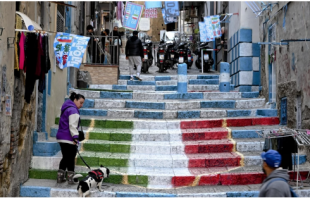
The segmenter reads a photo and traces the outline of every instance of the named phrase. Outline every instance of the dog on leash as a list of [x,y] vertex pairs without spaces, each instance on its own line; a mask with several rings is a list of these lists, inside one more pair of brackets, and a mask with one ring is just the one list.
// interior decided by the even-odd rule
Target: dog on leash
[[[77,191],[78,191],[80,197],[84,197],[90,194],[90,189],[96,185],[100,192],[104,191],[100,188],[102,187],[102,183],[104,179],[109,177],[110,171],[109,169],[101,165],[99,169],[94,170],[90,171],[86,177],[83,180],[79,181],[79,183],[77,187]],[[76,174],[74,177],[74,179],[82,177],[84,177],[80,174]]]

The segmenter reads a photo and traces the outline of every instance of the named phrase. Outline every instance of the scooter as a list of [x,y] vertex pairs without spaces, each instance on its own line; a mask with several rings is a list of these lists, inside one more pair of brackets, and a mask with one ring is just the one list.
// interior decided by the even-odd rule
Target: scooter
[[166,64],[165,65],[166,53],[165,49],[166,47],[166,43],[162,40],[158,46],[157,57],[157,64],[156,62],[158,69],[159,67],[159,73],[164,73],[168,68]]
[[170,42],[172,43],[167,43],[167,51],[166,49],[167,55],[166,54],[167,58],[165,62],[166,62],[168,68],[173,69],[174,69],[173,67],[176,62],[175,63],[176,54],[176,50],[174,49],[175,45],[175,42]]
[[144,43],[142,43],[143,47],[144,59],[141,70],[141,72],[145,73],[149,73],[148,72],[149,67],[151,67],[153,63],[152,45],[152,41],[150,39],[146,39]]
[[[195,52],[195,53],[198,57],[196,61],[195,62],[197,68],[200,69],[201,69],[201,61],[205,61],[203,63],[203,69],[204,73],[205,73],[209,72],[212,67],[212,66],[214,63],[214,61],[212,57],[212,51],[204,51],[206,49],[211,49],[208,45],[208,43],[200,43],[198,48]],[[203,51],[203,56],[202,58],[201,56],[201,51]]]

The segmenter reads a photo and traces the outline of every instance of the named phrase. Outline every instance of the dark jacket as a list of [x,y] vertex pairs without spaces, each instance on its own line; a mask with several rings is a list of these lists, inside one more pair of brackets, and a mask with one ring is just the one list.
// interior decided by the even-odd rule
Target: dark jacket
[[260,189],[259,197],[291,197],[291,195],[290,188],[288,183],[284,181],[275,181],[269,184],[269,181],[270,183],[272,179],[281,178],[286,179],[284,180],[289,181],[289,177],[288,172],[286,169],[276,169],[264,180],[262,185]]
[[[114,31],[110,33],[110,36],[112,36],[113,34],[113,39],[112,40],[111,45],[114,45],[114,39],[116,39],[115,35],[116,36],[118,36],[118,37],[121,41],[121,45],[119,46],[122,46],[122,42],[121,37],[118,31],[116,31],[112,30]],[[108,38],[112,38],[112,37],[110,37]]]
[[126,53],[126,57],[133,56],[141,56],[142,59],[144,56],[142,43],[140,39],[136,36],[133,36],[129,38],[126,44],[126,48],[125,53]]

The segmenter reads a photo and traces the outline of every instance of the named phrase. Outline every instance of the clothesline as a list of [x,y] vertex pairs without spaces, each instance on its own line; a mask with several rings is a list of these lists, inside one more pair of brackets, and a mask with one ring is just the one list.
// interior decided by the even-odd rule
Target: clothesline
[[24,32],[39,33],[44,33],[42,34],[47,33],[51,34],[55,34],[58,32],[50,31],[36,30],[31,30],[33,31],[22,29],[15,29],[15,31]]

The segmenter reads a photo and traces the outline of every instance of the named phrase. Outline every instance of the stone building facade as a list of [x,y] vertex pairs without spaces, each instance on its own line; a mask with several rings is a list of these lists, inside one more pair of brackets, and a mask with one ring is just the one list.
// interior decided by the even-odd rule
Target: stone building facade
[[272,10],[268,9],[262,13],[259,23],[259,34],[261,42],[279,42],[274,45],[261,45],[261,72],[262,94],[272,103],[277,107],[282,124],[286,124],[292,128],[310,128],[310,87],[309,83],[310,77],[310,66],[309,47],[310,43],[305,41],[299,42],[289,42],[288,45],[279,43],[283,40],[296,39],[308,39],[309,24],[310,6],[309,2],[291,2],[283,1],[276,4],[272,4]]

